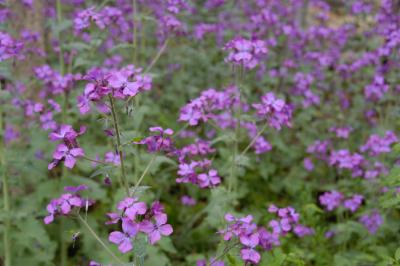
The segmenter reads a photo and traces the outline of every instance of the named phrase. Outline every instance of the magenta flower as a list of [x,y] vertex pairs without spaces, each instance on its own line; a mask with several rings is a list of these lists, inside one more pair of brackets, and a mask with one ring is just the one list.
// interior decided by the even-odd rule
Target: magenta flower
[[198,175],[197,177],[199,184],[200,187],[202,188],[215,186],[221,183],[221,180],[218,174],[217,170],[212,169],[207,173],[203,173]]
[[167,236],[169,236],[173,231],[172,226],[168,224],[166,224],[167,220],[167,215],[165,214],[159,214],[154,216],[155,222],[155,224],[147,220],[141,222],[140,226],[140,230],[148,235],[150,244],[154,244],[160,240],[162,235]]
[[258,65],[260,58],[268,53],[268,49],[265,42],[261,40],[247,40],[241,37],[238,37],[228,42],[225,46],[223,50],[229,50],[228,56],[225,60],[226,62],[230,62],[237,65],[242,65],[248,69],[252,69]]
[[254,104],[252,105],[256,110],[258,116],[267,120],[270,126],[278,130],[280,130],[283,125],[288,126],[286,127],[291,127],[292,111],[292,107],[288,105],[281,99],[276,98],[272,92],[270,92],[261,97],[261,103]]
[[59,144],[56,148],[55,152],[53,154],[53,161],[48,165],[48,169],[51,170],[63,160],[64,160],[64,165],[68,168],[72,169],[74,166],[76,162],[76,158],[84,156],[84,152],[82,148],[69,148],[64,144]]
[[160,134],[147,137],[140,141],[139,142],[135,142],[135,144],[145,144],[147,147],[148,151],[152,153],[162,151],[169,152],[173,149],[172,140],[169,136],[173,135],[173,130],[168,128],[164,130],[163,128],[159,127],[151,127],[149,130],[152,132],[160,132],[158,133]]
[[259,253],[255,250],[256,246],[258,245],[260,241],[258,232],[256,232],[249,235],[245,235],[240,237],[240,242],[247,247],[240,250],[240,255],[244,261],[248,261],[258,264],[256,263],[260,262],[261,257]]
[[383,219],[379,212],[377,210],[373,210],[369,215],[367,214],[364,215],[360,217],[359,221],[364,225],[369,232],[371,234],[375,234],[379,228],[383,223]]
[[49,139],[52,141],[62,140],[67,143],[66,144],[74,141],[78,136],[83,134],[86,130],[86,127],[83,126],[81,127],[79,132],[77,132],[73,129],[71,125],[61,125],[58,130],[58,131],[53,132],[49,135]]
[[189,206],[193,206],[197,204],[195,203],[197,203],[195,199],[187,195],[185,195],[181,197],[181,203],[184,205]]
[[343,197],[342,193],[339,192],[334,190],[335,191],[326,192],[318,198],[321,204],[321,205],[325,206],[326,210],[331,211],[337,208],[341,203],[343,199]]
[[123,220],[122,218],[122,232],[118,231],[114,231],[110,233],[109,237],[109,241],[113,243],[118,245],[118,249],[123,253],[126,253],[130,251],[133,247],[131,239],[138,233],[139,229],[139,225],[135,223],[128,219],[124,218]]
[[137,214],[142,215],[146,213],[147,207],[145,203],[143,202],[138,202],[138,198],[130,198],[128,197],[118,203],[117,208],[120,210],[124,210],[125,215],[132,220],[135,220]]
[[82,200],[80,196],[75,194],[71,194],[67,193],[62,195],[58,198],[51,200],[51,202],[46,207],[49,214],[44,218],[45,225],[50,223],[53,222],[56,215],[67,215],[71,212],[74,207],[79,208],[83,207],[87,204],[89,206],[93,204],[93,201],[86,201]]
[[355,212],[359,207],[362,203],[364,197],[361,195],[356,194],[351,197],[352,198],[346,199],[343,203],[343,207],[350,210],[351,212]]
[[68,186],[64,187],[64,191],[73,192],[71,193],[76,193],[80,191],[87,190],[89,186],[81,184],[83,185],[74,186],[76,187],[72,186]]

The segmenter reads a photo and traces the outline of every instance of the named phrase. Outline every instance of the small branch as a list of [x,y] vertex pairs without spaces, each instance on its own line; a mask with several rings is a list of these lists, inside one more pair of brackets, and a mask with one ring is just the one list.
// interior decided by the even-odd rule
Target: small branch
[[162,46],[156,55],[153,59],[148,67],[146,68],[145,73],[149,72],[159,59],[164,52],[168,44],[170,39],[168,38],[167,38]]
[[109,94],[109,98],[111,109],[114,127],[116,135],[117,145],[117,152],[119,155],[120,160],[121,176],[119,180],[121,186],[125,188],[126,193],[128,196],[130,195],[129,190],[129,185],[126,178],[124,163],[124,160],[121,148],[120,132],[119,131],[118,121],[115,108],[114,101],[111,94],[110,96]]
[[234,243],[233,245],[229,246],[227,245],[222,253],[218,256],[213,259],[208,265],[210,266],[218,260],[224,257],[228,252],[239,244],[239,242]]
[[248,146],[244,149],[240,155],[240,157],[244,156],[246,153],[253,145],[265,130],[267,128],[268,124],[266,123],[263,127],[252,140]]
[[92,235],[99,243],[112,257],[118,264],[124,265],[124,262],[119,259],[107,246],[100,238],[90,226],[85,219],[84,220],[80,214],[78,214],[78,217],[79,219],[82,223],[89,231]]
[[97,160],[89,158],[85,156],[82,157],[82,158],[89,161],[96,163],[107,165],[109,164],[109,163],[102,161]]
[[134,195],[134,194],[142,181],[149,170],[152,164],[157,156],[157,154],[154,154],[150,161],[149,162],[141,176],[135,185],[132,191],[132,195]]
[[[166,39],[166,40],[163,45],[158,52],[151,62],[149,66],[145,69],[144,73],[148,73],[151,69],[156,63],[164,52],[168,44],[169,40],[170,39]],[[130,96],[125,102],[125,105],[126,107],[135,96]]]

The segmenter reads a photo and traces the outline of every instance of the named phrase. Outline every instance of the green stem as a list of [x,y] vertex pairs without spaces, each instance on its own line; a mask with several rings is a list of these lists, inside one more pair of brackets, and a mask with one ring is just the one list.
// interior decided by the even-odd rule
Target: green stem
[[237,242],[232,245],[231,246],[227,245],[221,254],[213,259],[208,265],[210,266],[218,260],[222,258],[232,249],[240,243]]
[[85,219],[84,220],[80,214],[78,214],[78,217],[79,219],[82,223],[89,231],[92,235],[99,243],[111,256],[118,264],[124,265],[124,262],[119,259],[108,247],[100,238],[91,227],[87,222]]
[[240,157],[244,156],[246,153],[253,145],[265,130],[267,128],[268,124],[266,123],[263,127],[252,140],[249,144],[242,152],[240,155]]
[[236,112],[236,119],[237,119],[235,131],[234,149],[233,154],[231,169],[230,177],[228,185],[228,191],[231,191],[233,186],[233,182],[235,181],[236,174],[235,176],[236,167],[236,163],[237,165],[236,159],[238,152],[239,146],[240,130],[241,104],[241,91],[240,87],[242,78],[241,69],[241,68],[235,73],[236,77],[236,85],[238,86],[239,94],[239,103],[238,108]]
[[167,46],[169,42],[169,38],[167,39],[166,39],[164,43],[155,56],[148,67],[146,68],[145,73],[149,72],[159,59],[164,52],[167,47]]
[[126,178],[124,162],[123,154],[121,148],[122,147],[120,137],[120,133],[118,124],[118,120],[115,108],[114,99],[113,101],[112,95],[109,95],[109,99],[111,108],[112,115],[114,127],[116,133],[117,147],[117,152],[119,155],[120,160],[121,176],[119,180],[121,186],[125,188],[125,191],[128,196],[130,195],[129,190],[129,185]]
[[135,185],[132,191],[132,195],[134,195],[134,194],[142,181],[146,175],[155,159],[157,155],[155,153],[147,165],[144,171],[139,179]]
[[10,206],[10,200],[8,184],[8,177],[6,171],[6,161],[4,135],[4,124],[3,117],[4,119],[3,107],[3,103],[0,106],[0,128],[1,134],[0,155],[0,168],[2,176],[4,212],[6,216],[4,220],[4,231],[3,235],[4,247],[4,266],[12,266],[11,259],[11,243],[10,238],[11,226],[10,213],[11,215]]
[[97,160],[89,158],[90,157],[83,156],[82,158],[88,161],[101,164],[108,165],[109,165],[109,163],[102,161]]

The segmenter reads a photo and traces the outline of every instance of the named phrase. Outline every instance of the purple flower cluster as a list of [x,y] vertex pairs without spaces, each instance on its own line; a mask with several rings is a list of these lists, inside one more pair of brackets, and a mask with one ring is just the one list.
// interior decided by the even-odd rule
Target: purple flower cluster
[[184,205],[188,206],[192,206],[196,205],[197,201],[193,198],[187,195],[183,195],[185,196],[182,196],[180,200],[183,206]]
[[301,95],[303,98],[303,106],[306,108],[312,105],[318,105],[320,102],[320,97],[311,90],[311,86],[314,81],[314,77],[310,74],[300,73],[300,72],[295,75],[294,79],[295,83],[295,86],[293,90],[296,96],[297,95]]
[[385,83],[384,78],[383,76],[378,75],[374,77],[374,79],[373,83],[366,86],[364,90],[364,94],[366,99],[372,101],[378,101],[382,99],[384,95],[388,92],[389,88],[389,86]]
[[261,256],[257,248],[258,247],[264,250],[270,250],[275,246],[280,246],[280,237],[284,236],[290,232],[294,232],[298,237],[302,237],[315,233],[312,229],[303,225],[299,224],[299,215],[293,207],[279,208],[272,204],[268,209],[269,212],[276,215],[277,219],[271,220],[268,225],[269,231],[266,227],[258,226],[253,221],[253,216],[249,215],[242,218],[237,218],[229,213],[225,215],[225,219],[228,224],[224,230],[220,230],[219,233],[222,234],[225,241],[230,241],[233,239],[237,239],[241,247],[240,255],[243,260],[250,263],[257,264],[260,262]]
[[359,221],[364,225],[369,232],[371,234],[375,234],[379,228],[383,223],[383,219],[379,212],[377,210],[373,210],[370,214],[366,214],[360,217]]
[[78,192],[89,188],[85,185],[80,185],[76,187],[65,187],[65,190],[75,194],[67,193],[62,195],[58,198],[54,199],[53,198],[47,206],[48,215],[44,219],[44,224],[48,224],[53,222],[56,216],[61,215],[65,216],[71,213],[74,209],[78,209],[86,207],[93,205],[94,201],[82,199]]
[[64,142],[59,144],[58,144],[53,154],[53,158],[52,162],[48,165],[48,169],[51,170],[56,166],[62,161],[64,161],[64,165],[68,168],[73,168],[76,162],[76,157],[83,157],[84,153],[83,149],[79,147],[77,140],[76,140],[78,136],[83,134],[86,130],[86,127],[81,127],[80,131],[76,132],[71,125],[61,125],[57,131],[55,131],[49,135],[49,140],[54,141],[60,140]]
[[320,204],[325,207],[326,211],[332,211],[339,207],[339,206],[343,205],[344,208],[350,210],[351,212],[355,212],[360,206],[361,205],[364,198],[362,195],[356,194],[346,199],[344,197],[342,193],[334,190],[332,191],[326,192],[319,197]]
[[136,144],[142,144],[147,146],[147,148],[148,152],[152,153],[156,152],[160,152],[162,151],[168,153],[168,152],[172,152],[174,149],[171,137],[173,134],[173,130],[168,128],[164,130],[164,129],[160,127],[151,127],[149,132],[158,132],[158,134],[157,135],[149,136],[145,138],[138,142],[133,142]]
[[215,112],[226,110],[232,107],[237,101],[237,94],[238,92],[236,87],[232,86],[222,91],[219,92],[214,89],[209,89],[202,92],[200,97],[194,99],[188,104],[181,108],[180,114],[179,121],[183,121],[188,123],[189,125],[194,126],[198,125],[200,121],[206,122],[210,119],[216,118]]
[[268,50],[266,42],[262,40],[248,40],[241,37],[237,37],[225,44],[224,49],[225,50],[229,51],[229,53],[225,60],[227,62],[237,65],[242,66],[248,69],[252,69],[256,67],[259,63],[260,59],[264,56],[268,54]]
[[290,105],[286,104],[284,100],[278,98],[271,92],[270,92],[261,97],[261,103],[257,103],[252,105],[256,110],[259,117],[266,119],[270,126],[278,130],[279,130],[284,126],[291,127],[292,112],[292,108]]
[[154,202],[149,209],[145,202],[141,202],[136,198],[127,197],[118,203],[117,208],[120,212],[118,213],[108,213],[107,215],[111,220],[105,224],[114,224],[121,223],[122,231],[114,231],[109,234],[109,241],[117,245],[122,253],[127,253],[133,249],[133,244],[132,242],[138,233],[142,232],[147,235],[149,243],[153,245],[160,240],[162,236],[169,236],[173,231],[172,226],[167,223],[167,216],[164,211],[164,207],[158,202]]
[[331,132],[335,133],[336,137],[339,138],[348,139],[350,134],[351,133],[353,129],[350,127],[332,127],[328,130]]
[[24,46],[23,42],[18,41],[12,38],[8,33],[0,31],[0,62],[11,58],[15,58],[19,60],[23,59],[24,57],[22,53],[21,52]]
[[353,176],[357,176],[361,175],[360,172],[361,167],[364,162],[364,158],[361,154],[355,153],[354,154],[350,153],[350,151],[343,149],[344,150],[332,151],[329,159],[329,163],[331,166],[335,166],[340,169],[348,169],[352,171]]
[[252,147],[254,150],[256,155],[257,154],[262,154],[268,152],[272,150],[272,145],[261,135],[257,137],[257,135],[259,132],[256,123],[242,121],[244,122],[241,122],[242,127],[246,128],[250,139],[252,139],[256,138],[254,143]]
[[212,163],[209,159],[204,159],[204,156],[208,155],[216,151],[211,147],[209,142],[201,140],[197,140],[196,142],[188,145],[176,151],[178,158],[179,164],[179,168],[177,173],[179,177],[176,180],[177,183],[191,183],[196,185],[202,188],[215,187],[221,183],[221,177],[219,177],[217,170],[212,168]]
[[360,147],[360,151],[363,152],[368,152],[368,155],[373,156],[377,156],[380,154],[385,153],[389,153],[391,150],[391,145],[399,141],[396,135],[391,131],[387,131],[383,137],[380,136],[376,134],[371,135],[368,139],[366,143]]
[[150,76],[146,74],[142,74],[142,69],[136,68],[132,65],[130,65],[118,70],[113,70],[99,69],[97,68],[93,69],[83,77],[85,80],[90,81],[85,87],[84,94],[78,97],[78,107],[81,113],[84,114],[90,111],[90,102],[94,102],[96,104],[100,111],[109,112],[108,108],[104,104],[104,96],[111,95],[118,99],[125,99],[136,96],[138,93],[151,90],[152,80]]
[[48,65],[42,65],[44,66],[35,67],[34,70],[37,79],[42,81],[45,86],[42,92],[46,92],[48,94],[55,95],[60,94],[71,91],[75,86],[77,81],[81,80],[81,74],[69,74],[62,76],[58,71],[54,70]]

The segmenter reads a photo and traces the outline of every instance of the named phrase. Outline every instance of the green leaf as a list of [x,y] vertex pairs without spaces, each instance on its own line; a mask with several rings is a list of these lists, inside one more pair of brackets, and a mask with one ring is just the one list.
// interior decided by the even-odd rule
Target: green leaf
[[167,237],[162,237],[158,244],[162,250],[167,252],[169,253],[176,254],[178,253],[176,249],[173,244],[171,239]]
[[398,248],[395,253],[395,259],[400,262],[400,248]]
[[102,166],[91,174],[90,177],[90,178],[100,175],[110,174],[111,170],[115,167],[114,166],[108,165],[104,166]]

